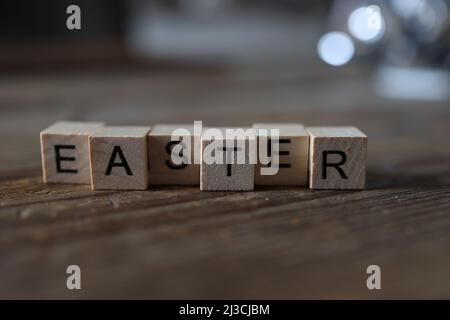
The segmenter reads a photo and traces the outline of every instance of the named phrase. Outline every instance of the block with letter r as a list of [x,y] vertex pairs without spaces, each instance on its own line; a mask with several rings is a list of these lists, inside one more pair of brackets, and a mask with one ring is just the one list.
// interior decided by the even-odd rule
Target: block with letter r
[[309,185],[311,189],[365,189],[367,153],[367,136],[358,129],[354,127],[309,127],[308,131],[310,135]]

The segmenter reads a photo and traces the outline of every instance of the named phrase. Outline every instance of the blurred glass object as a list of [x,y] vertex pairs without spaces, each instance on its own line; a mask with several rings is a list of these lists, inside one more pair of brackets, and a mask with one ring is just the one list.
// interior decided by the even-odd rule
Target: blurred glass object
[[450,99],[450,76],[448,72],[441,70],[426,68],[410,68],[386,66],[382,66],[377,72],[375,76],[375,88],[380,95],[386,98],[408,100],[433,101],[445,101]]
[[400,37],[395,41],[391,42],[387,44],[385,50],[386,60],[395,65],[402,66],[406,66],[411,65],[416,57],[417,52],[417,48],[415,44],[410,40],[404,37]]
[[424,0],[391,0],[391,4],[395,12],[400,16],[406,19],[416,16],[419,12],[419,8],[422,4]]
[[317,47],[318,53],[321,59],[328,64],[334,66],[341,66],[349,62],[352,58],[354,54],[354,47],[352,39],[345,33],[341,32],[329,32],[322,36],[319,41]]
[[204,17],[206,15],[216,14],[223,10],[226,10],[228,6],[230,6],[233,0],[179,0],[180,7],[180,11],[188,14],[194,16]]
[[[368,1],[348,0],[334,0],[331,5],[324,35],[320,38],[317,49],[319,57],[328,64],[334,66],[341,66],[351,61],[360,66],[365,64],[371,71],[372,83],[377,94],[385,98],[392,99],[427,101],[445,101],[450,99],[450,41],[449,0],[372,0]],[[356,41],[350,45],[352,38]],[[346,34],[347,30],[351,37]]]
[[308,15],[315,7],[306,2],[290,3],[293,7],[285,8],[286,1],[270,1],[204,0],[183,0],[173,1],[171,6],[162,1],[134,0],[130,18],[128,42],[132,52],[141,57],[152,57],[176,60],[187,60],[194,63],[221,64],[246,64],[250,65],[277,64],[302,61],[313,58],[316,39],[321,22],[316,18],[316,14]]
[[391,0],[392,7],[396,14],[403,18],[408,29],[414,32],[418,33],[419,39],[422,41],[432,41],[442,33],[447,23],[448,15],[448,4],[443,0],[410,0],[406,1],[396,0]]

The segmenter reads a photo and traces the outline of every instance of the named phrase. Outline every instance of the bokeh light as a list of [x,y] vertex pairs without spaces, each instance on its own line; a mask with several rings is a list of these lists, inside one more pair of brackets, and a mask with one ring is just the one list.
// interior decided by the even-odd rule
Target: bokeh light
[[359,40],[366,42],[373,42],[379,40],[382,36],[384,32],[385,28],[384,21],[380,8],[376,5],[371,5],[366,7],[360,7],[353,11],[349,17],[347,24],[350,32],[353,36]]
[[346,33],[334,31],[324,34],[320,39],[317,46],[318,53],[321,59],[328,64],[334,66],[340,66],[345,64],[351,60],[353,56],[355,51],[353,42],[351,38]]

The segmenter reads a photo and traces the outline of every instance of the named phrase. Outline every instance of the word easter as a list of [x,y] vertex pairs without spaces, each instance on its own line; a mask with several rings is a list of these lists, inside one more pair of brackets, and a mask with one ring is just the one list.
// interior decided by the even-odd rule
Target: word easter
[[152,127],[134,126],[107,126],[100,122],[72,122],[60,121],[40,133],[43,177],[45,183],[62,183],[91,184],[93,190],[145,190],[151,185],[200,185],[200,189],[206,191],[238,191],[253,190],[255,185],[274,186],[308,186],[313,189],[365,189],[367,136],[355,127],[305,127],[301,124],[293,123],[286,124],[266,123],[255,124],[250,128],[203,128],[201,121],[195,121],[193,125],[185,124],[160,124]]

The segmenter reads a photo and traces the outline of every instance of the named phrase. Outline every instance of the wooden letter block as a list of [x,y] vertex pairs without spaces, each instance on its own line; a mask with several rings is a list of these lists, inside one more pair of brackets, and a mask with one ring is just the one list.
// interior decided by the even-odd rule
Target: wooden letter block
[[[256,137],[247,138],[243,137],[225,137],[225,128],[220,128],[219,131],[222,132],[223,139],[217,139],[208,134],[208,129],[202,136],[201,147],[201,157],[202,159],[200,171],[200,189],[206,191],[245,191],[254,189],[254,164],[251,163],[251,158],[256,154]],[[222,159],[222,163],[207,163],[206,158],[210,154]]]
[[310,188],[315,189],[364,189],[365,185],[367,149],[367,136],[355,127],[311,127],[307,128],[310,135]]
[[41,151],[43,174],[43,179],[45,183],[91,184],[89,161],[89,135],[93,134],[96,130],[104,125],[99,122],[76,122],[60,121],[47,128],[40,133]]
[[[306,186],[308,182],[308,167],[309,135],[302,124],[254,124],[252,128],[259,129],[279,129],[279,138],[278,142],[273,140],[268,136],[264,139],[260,138],[265,134],[258,134],[258,148],[261,148],[259,143],[267,143],[267,147],[265,150],[259,149],[258,153],[266,151],[265,157],[272,158],[270,165],[268,164],[263,164],[259,161],[255,168],[255,185],[285,185]],[[278,172],[274,175],[263,175],[260,168],[272,166],[273,167],[277,165],[273,153],[278,150]],[[270,134],[270,130],[267,134]]]
[[148,186],[148,166],[147,137],[150,127],[136,127],[104,127],[89,138],[89,143],[92,183],[93,190],[106,190],[110,189],[119,190],[145,190]]
[[[195,164],[193,159],[200,159],[200,143],[201,133],[195,134],[193,125],[177,124],[170,125],[158,125],[154,126],[148,136],[149,181],[150,185],[199,185],[200,181],[200,163]],[[180,139],[172,141],[171,136],[175,129],[183,129],[189,132],[189,135],[182,133]],[[183,154],[183,150],[179,151],[173,148],[179,144],[180,150],[182,146],[191,150],[190,156]],[[172,150],[175,150],[176,154],[183,163],[178,162],[174,163],[171,158]]]

